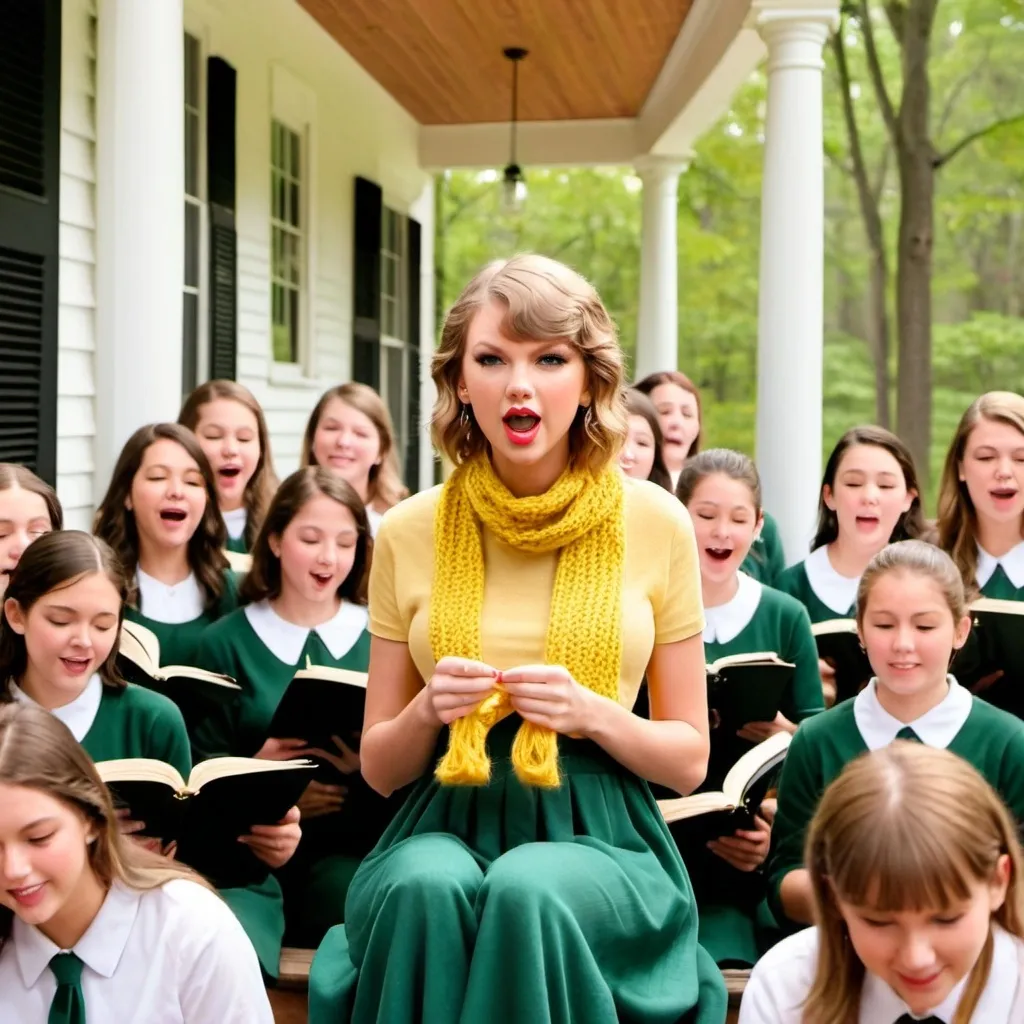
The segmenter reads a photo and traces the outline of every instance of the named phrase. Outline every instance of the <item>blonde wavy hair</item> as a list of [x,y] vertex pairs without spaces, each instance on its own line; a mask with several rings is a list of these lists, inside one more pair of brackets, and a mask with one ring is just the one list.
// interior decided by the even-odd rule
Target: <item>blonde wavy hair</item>
[[358,382],[347,382],[328,390],[323,394],[312,411],[306,427],[300,461],[300,469],[318,465],[313,452],[313,444],[320,421],[329,402],[336,398],[365,415],[371,420],[378,435],[380,463],[370,469],[368,487],[368,504],[380,512],[385,512],[407,496],[409,491],[402,481],[399,459],[395,447],[395,434],[390,414],[383,399],[373,388]]
[[983,420],[1008,424],[1024,435],[1024,397],[1013,392],[993,391],[982,395],[971,404],[961,418],[946,457],[940,486],[937,528],[939,546],[950,554],[961,573],[968,590],[973,593],[977,587],[977,513],[965,483],[959,478],[968,440],[973,429]]
[[[907,741],[897,741],[851,762],[825,792],[809,828],[804,857],[811,879],[819,944],[815,977],[803,1010],[803,1024],[856,1024],[865,969],[852,946],[836,900],[884,913],[938,911],[970,898],[972,885],[992,883],[1001,857],[1008,856],[1011,869],[1006,899],[991,918],[1013,936],[1024,939],[1024,892],[1021,885],[1022,853],[1013,818],[993,789],[969,763],[950,752]],[[971,971],[952,1024],[968,1024],[987,982],[992,961],[993,939],[991,928],[983,950]]]
[[614,324],[593,286],[568,266],[538,254],[523,254],[489,264],[472,279],[447,314],[430,370],[438,393],[431,419],[433,442],[456,466],[489,448],[470,408],[460,402],[457,391],[469,328],[478,310],[493,302],[506,309],[501,330],[506,337],[519,341],[566,340],[583,356],[591,402],[589,409],[580,407],[569,431],[570,462],[598,473],[614,459],[625,440],[628,422],[624,394],[624,364]]

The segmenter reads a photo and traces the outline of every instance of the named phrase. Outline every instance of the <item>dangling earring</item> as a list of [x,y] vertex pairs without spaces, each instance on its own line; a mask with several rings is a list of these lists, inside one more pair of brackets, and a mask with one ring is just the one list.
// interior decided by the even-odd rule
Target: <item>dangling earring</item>
[[593,417],[592,414],[592,406],[588,404],[585,408],[584,423],[583,423],[585,432],[589,434],[591,433]]
[[468,408],[468,404],[462,403],[461,408],[459,422],[461,428],[466,429],[469,425],[470,422]]

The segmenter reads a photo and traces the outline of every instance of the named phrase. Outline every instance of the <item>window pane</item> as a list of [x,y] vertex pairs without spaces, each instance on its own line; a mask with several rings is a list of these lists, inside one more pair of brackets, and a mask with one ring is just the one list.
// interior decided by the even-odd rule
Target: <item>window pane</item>
[[299,334],[299,294],[298,290],[289,290],[288,294],[289,308],[289,329],[290,335],[289,339],[290,357],[290,361],[297,362],[298,358],[297,346]]
[[195,204],[186,200],[185,205],[185,246],[184,283],[186,287],[199,288],[199,260],[200,228],[199,207]]
[[198,383],[198,347],[199,317],[198,296],[190,293],[183,293],[183,352],[182,375],[183,390],[187,395]]
[[199,198],[198,172],[199,168],[199,117],[195,112],[186,110],[184,118],[185,141],[185,190],[188,195]]
[[188,33],[184,33],[184,92],[185,104],[195,108],[199,108],[199,40]]
[[289,222],[297,228],[301,227],[300,216],[300,208],[299,187],[298,183],[293,181],[289,183],[288,189],[289,195],[288,199],[289,211]]
[[278,168],[280,165],[280,139],[279,124],[274,120],[271,127],[271,164],[272,168]]
[[291,156],[290,167],[291,175],[296,179],[300,178],[300,139],[299,135],[293,132],[289,132],[291,147]]
[[386,400],[396,433],[396,448],[400,453],[404,448],[405,422],[405,412],[407,404],[405,397],[405,347],[383,346],[383,352],[386,363]]

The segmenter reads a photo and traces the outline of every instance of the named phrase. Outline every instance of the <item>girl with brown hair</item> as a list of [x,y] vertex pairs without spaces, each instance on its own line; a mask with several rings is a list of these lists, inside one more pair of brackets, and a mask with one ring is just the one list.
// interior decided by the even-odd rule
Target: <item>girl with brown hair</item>
[[[624,476],[615,463],[625,432],[622,356],[611,320],[593,287],[570,268],[539,255],[523,255],[489,265],[470,282],[448,314],[433,364],[435,443],[457,467],[444,485],[406,499],[385,517],[376,542],[370,584],[371,660],[360,754],[363,776],[381,795],[413,787],[377,846],[361,864],[348,890],[345,924],[327,932],[310,974],[310,1022],[571,1020],[611,1024],[626,1019],[722,1024],[726,1000],[720,972],[698,943],[696,911],[685,867],[651,794],[648,780],[686,793],[700,783],[707,766],[708,726],[698,569],[692,526],[683,506],[662,488]],[[651,721],[631,713],[645,671],[651,699]]]
[[346,481],[321,467],[309,467],[288,476],[274,497],[253,551],[253,565],[241,588],[242,607],[211,626],[203,635],[196,660],[200,667],[232,676],[242,688],[239,701],[223,708],[197,731],[194,745],[206,755],[252,756],[273,759],[314,756],[337,770],[325,780],[312,781],[300,802],[304,835],[297,857],[282,877],[290,942],[316,947],[327,928],[342,921],[348,883],[360,859],[380,836],[367,817],[379,810],[359,777],[358,732],[335,737],[335,748],[327,752],[309,747],[305,739],[267,735],[274,714],[296,671],[307,666],[368,671],[370,646],[366,591],[373,543],[362,499]]
[[28,545],[40,536],[63,527],[63,510],[55,491],[46,483],[25,467],[17,464],[0,463],[0,598],[2,598],[12,573]]
[[192,431],[178,424],[162,423],[141,427],[126,442],[94,521],[93,532],[112,546],[129,577],[128,618],[149,628],[158,638],[162,664],[194,665],[200,636],[207,626],[237,607],[237,583],[223,551],[227,534],[218,506],[217,489],[208,460]]
[[947,554],[924,541],[912,540],[889,545],[872,559],[860,580],[856,603],[859,634],[875,676],[858,695],[803,723],[791,742],[780,781],[768,871],[768,900],[777,921],[787,929],[812,921],[812,881],[802,863],[806,830],[822,792],[848,762],[868,750],[877,750],[903,737],[958,754],[977,768],[999,793],[1019,821],[1024,820],[1024,723],[974,696],[948,672],[952,657],[965,644],[971,625],[960,574]]
[[[112,550],[101,540],[78,530],[48,533],[29,547],[12,579],[0,619],[0,702],[19,702],[41,706],[65,723],[95,762],[145,757],[169,764],[187,779],[192,767],[189,739],[181,712],[168,698],[145,688],[125,683],[116,669],[118,640],[129,582]],[[294,809],[280,824],[256,827],[243,839],[255,856],[271,867],[280,867],[292,856],[299,842],[298,811]],[[258,895],[247,889],[229,889],[222,892],[256,944],[259,939],[258,917],[249,907],[258,904]],[[145,822],[121,821],[123,830],[143,836],[147,830]]]
[[338,475],[351,484],[365,504],[372,535],[376,534],[382,514],[409,494],[402,481],[393,425],[386,404],[374,389],[359,382],[348,382],[326,391],[314,408],[308,421],[303,442],[301,466],[321,466]]
[[38,707],[18,703],[0,707],[0,882],[0,1018],[25,1024],[52,1022],[116,1021],[130,1024],[271,1024],[273,1019],[252,946],[230,911],[205,883],[185,867],[123,838],[108,793],[88,756],[64,723]]
[[227,551],[245,554],[250,551],[278,485],[271,454],[269,433],[262,408],[250,391],[242,385],[230,380],[211,380],[197,387],[185,402],[179,415],[178,423],[193,431],[208,459],[216,481],[219,507],[227,530]]
[[757,964],[744,992],[739,1024],[898,1024],[922,1020],[960,1024],[1015,1024],[1024,1019],[1024,862],[1014,819],[976,768],[950,752],[907,742],[898,742],[853,761],[826,790],[809,828],[805,857],[817,926],[783,940]]
[[671,480],[663,458],[663,440],[656,410],[648,397],[636,389],[631,387],[625,393],[628,419],[626,439],[619,457],[619,464],[624,473],[636,479],[649,480],[668,490],[672,490]]

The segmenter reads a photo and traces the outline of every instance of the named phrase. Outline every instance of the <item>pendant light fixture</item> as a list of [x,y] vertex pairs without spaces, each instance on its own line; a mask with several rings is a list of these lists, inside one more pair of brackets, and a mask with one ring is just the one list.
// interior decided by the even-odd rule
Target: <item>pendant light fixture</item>
[[508,47],[503,50],[504,57],[512,63],[511,141],[510,163],[504,168],[502,185],[503,191],[503,207],[510,212],[517,212],[525,199],[527,190],[522,170],[516,160],[517,122],[518,114],[518,64],[529,54],[526,49],[518,47]]

